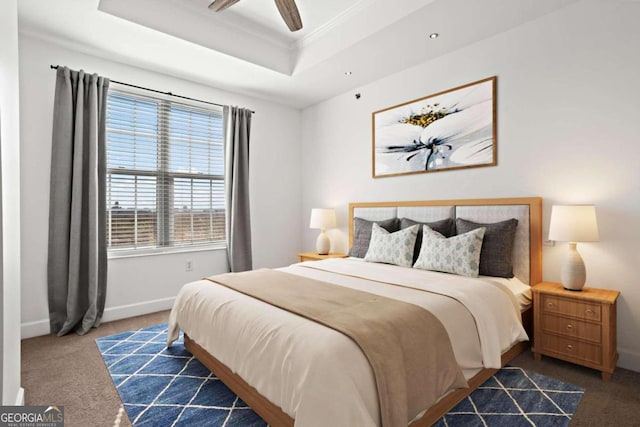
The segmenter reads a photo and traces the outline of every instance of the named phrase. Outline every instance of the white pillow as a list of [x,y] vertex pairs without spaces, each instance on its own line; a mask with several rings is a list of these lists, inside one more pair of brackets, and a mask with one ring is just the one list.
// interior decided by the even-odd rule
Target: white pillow
[[369,247],[363,260],[370,262],[379,262],[392,264],[409,267],[412,265],[415,242],[419,229],[419,225],[415,225],[399,231],[391,233],[374,223],[372,227],[372,233]]
[[478,277],[479,271],[479,263],[482,244],[483,239],[486,228],[482,227],[462,234],[447,238],[425,225],[423,228],[423,236],[421,249],[418,258],[413,267],[420,269],[431,270],[455,274],[470,277]]

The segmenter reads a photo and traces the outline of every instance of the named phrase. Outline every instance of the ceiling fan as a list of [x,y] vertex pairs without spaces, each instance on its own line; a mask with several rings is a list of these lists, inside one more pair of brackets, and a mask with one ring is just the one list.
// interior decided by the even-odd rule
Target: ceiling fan
[[[298,9],[294,0],[275,0],[276,5],[284,21],[292,32],[300,30],[303,26]],[[219,12],[224,10],[238,2],[240,0],[215,0],[207,7],[217,12]]]

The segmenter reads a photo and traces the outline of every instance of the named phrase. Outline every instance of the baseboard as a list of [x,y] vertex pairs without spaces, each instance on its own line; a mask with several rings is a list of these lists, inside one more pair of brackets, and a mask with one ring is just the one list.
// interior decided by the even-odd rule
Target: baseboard
[[623,348],[618,347],[619,358],[617,366],[630,370],[637,372],[640,372],[640,354],[630,350]]
[[102,321],[107,322],[128,318],[160,311],[167,310],[172,308],[176,297],[170,297],[166,298],[126,305],[114,307],[105,308]]
[[[156,312],[171,309],[175,300],[175,297],[166,298],[125,305],[105,308],[102,321],[107,322]],[[49,319],[45,319],[37,321],[21,323],[21,339],[25,339],[50,334]]]
[[39,320],[40,321],[26,322],[21,324],[21,339],[25,339],[44,335],[48,335],[50,332],[49,319]]
[[20,387],[18,391],[15,403],[15,406],[24,406],[25,402],[25,396],[24,394],[25,392],[24,388]]

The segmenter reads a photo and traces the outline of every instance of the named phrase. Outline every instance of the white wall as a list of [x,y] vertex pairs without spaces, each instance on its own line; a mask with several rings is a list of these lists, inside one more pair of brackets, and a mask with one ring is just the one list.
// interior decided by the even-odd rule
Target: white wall
[[[640,282],[637,271],[640,259],[640,82],[639,32],[640,3],[585,1],[553,13],[533,22],[439,58],[377,81],[357,90],[363,95],[358,102],[351,91],[303,111],[302,144],[304,180],[302,233],[305,248],[312,248],[317,232],[308,229],[308,213],[312,207],[334,207],[338,209],[340,229],[332,232],[334,251],[347,250],[347,206],[349,202],[364,201],[537,196],[544,197],[545,229],[546,234],[551,204],[594,203],[597,207],[601,242],[578,245],[587,266],[589,286],[621,290],[618,306],[619,365],[640,371]],[[498,75],[498,166],[391,178],[371,179],[371,112],[493,75]],[[559,262],[567,248],[565,243],[544,249],[544,280],[559,280]],[[429,48],[426,40],[416,48]]]
[[3,239],[2,282],[2,307],[1,311],[2,339],[1,351],[2,405],[22,404],[22,392],[20,388],[20,332],[17,327],[20,321],[20,139],[19,112],[19,89],[17,0],[0,1],[0,112],[2,172],[2,219]]
[[[49,333],[46,279],[51,136],[55,73],[49,66],[58,64],[97,73],[121,81],[224,104],[240,105],[254,110],[251,135],[251,205],[253,255],[254,267],[278,267],[294,262],[301,246],[300,234],[287,232],[300,221],[301,189],[299,178],[301,172],[299,163],[300,115],[299,110],[201,85],[77,52],[21,33],[20,38],[20,74],[22,134],[23,247],[23,293],[27,296],[22,303],[22,338]],[[226,251],[218,250],[109,260],[107,298],[104,320],[110,320],[169,308],[180,287],[187,282],[227,270]],[[185,272],[185,260],[193,260],[193,272]]]

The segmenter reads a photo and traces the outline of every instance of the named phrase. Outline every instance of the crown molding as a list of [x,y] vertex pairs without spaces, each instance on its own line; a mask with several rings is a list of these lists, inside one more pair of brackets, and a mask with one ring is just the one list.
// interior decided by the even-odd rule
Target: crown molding
[[364,10],[372,6],[378,0],[360,0],[333,18],[300,39],[291,43],[293,51],[298,51],[312,44],[323,37],[335,28],[343,24]]

